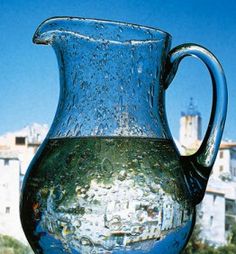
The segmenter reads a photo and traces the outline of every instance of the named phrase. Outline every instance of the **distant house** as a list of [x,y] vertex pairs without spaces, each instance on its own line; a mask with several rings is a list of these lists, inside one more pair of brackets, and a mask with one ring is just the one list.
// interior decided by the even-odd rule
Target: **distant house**
[[37,149],[42,142],[47,132],[47,125],[32,124],[34,125],[28,126],[21,130],[13,133],[8,133],[0,137],[0,205],[0,234],[8,235],[13,237],[23,242],[27,242],[22,229],[20,221],[19,212],[19,206],[20,190],[22,181],[25,173],[29,164]]
[[[208,242],[209,244],[217,246],[226,244],[229,234],[231,225],[236,222],[236,142],[230,141],[222,141],[207,187],[204,199],[198,207],[198,216],[197,221],[201,227],[201,236],[203,240]],[[180,123],[180,133],[179,142],[184,149],[186,154],[194,153],[198,148],[201,143],[201,116],[194,105],[192,99],[191,101],[188,110],[181,114]]]
[[20,227],[16,227],[16,225],[20,225],[19,212],[19,203],[20,181],[20,162],[16,154],[9,152],[0,152],[0,204],[1,202],[0,211],[0,233],[6,235],[10,235],[20,240],[24,240],[24,237],[21,237],[22,233]]

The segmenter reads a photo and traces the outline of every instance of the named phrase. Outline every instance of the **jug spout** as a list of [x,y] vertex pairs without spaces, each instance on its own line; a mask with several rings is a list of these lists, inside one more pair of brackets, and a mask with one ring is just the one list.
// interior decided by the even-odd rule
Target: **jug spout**
[[58,29],[55,23],[50,20],[48,21],[44,21],[37,29],[34,34],[33,39],[33,43],[40,44],[49,45],[47,44],[52,44],[53,38],[54,38],[56,33],[58,30]]
[[[41,23],[35,32],[33,38],[33,43],[39,44],[52,45],[55,41],[56,43],[56,39],[62,39],[61,35],[65,34],[66,33],[70,33],[74,35],[79,35],[79,28],[75,28],[75,32],[71,27],[70,20],[71,22],[72,18],[66,17],[63,18],[55,17],[53,18],[48,19]],[[81,22],[85,19],[81,18]]]

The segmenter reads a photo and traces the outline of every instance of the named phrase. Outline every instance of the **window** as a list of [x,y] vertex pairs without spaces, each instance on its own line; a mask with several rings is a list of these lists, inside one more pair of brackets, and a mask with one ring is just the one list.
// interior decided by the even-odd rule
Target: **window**
[[227,216],[226,214],[225,221],[225,230],[228,231],[232,228],[232,226],[235,222],[235,221],[234,217],[230,216]]
[[217,195],[216,197],[215,193],[213,196],[213,202],[215,203]]
[[236,168],[234,167],[230,167],[231,175],[232,173],[233,177],[236,177]]
[[204,214],[202,211],[199,211],[198,214],[199,218],[202,219]]
[[221,173],[224,169],[223,165],[220,165],[219,170]]
[[5,209],[5,213],[8,214],[10,213],[10,207],[6,207]]
[[220,151],[220,157],[221,159],[225,156],[222,155],[224,155],[223,151]]
[[9,159],[4,159],[4,166],[8,166],[9,164]]
[[210,226],[214,225],[213,224],[213,218],[215,217],[211,216],[210,217]]
[[236,150],[235,149],[230,151],[230,156],[232,160],[236,160]]
[[25,145],[25,139],[27,138],[23,137],[15,137],[15,144],[18,145]]
[[236,203],[235,201],[230,199],[226,199],[225,202],[225,210],[226,214],[229,214],[234,215],[236,212]]
[[225,223],[225,231],[229,231],[231,227],[231,224],[227,223]]

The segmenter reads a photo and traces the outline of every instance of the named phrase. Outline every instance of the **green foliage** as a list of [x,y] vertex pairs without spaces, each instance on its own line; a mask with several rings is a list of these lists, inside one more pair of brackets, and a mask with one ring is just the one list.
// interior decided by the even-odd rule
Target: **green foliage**
[[203,243],[199,237],[200,233],[200,229],[198,225],[197,224],[190,239],[188,244],[182,254],[236,254],[236,223],[233,223],[231,227],[231,231],[229,235],[228,243],[227,245],[216,248],[208,245],[207,243]]
[[219,254],[235,254],[236,252],[236,245],[232,244],[228,244],[228,245],[220,247],[217,249]]
[[200,233],[200,229],[198,225],[196,225],[191,237],[188,243],[188,244],[183,252],[183,254],[192,254],[199,250],[202,247],[200,247],[202,244],[199,237]]
[[208,245],[202,242],[199,236],[200,234],[200,229],[199,225],[196,225],[191,237],[188,244],[182,254],[220,254],[215,248]]
[[0,235],[0,254],[31,254],[33,253],[30,248],[31,247],[26,246],[19,241],[9,236],[4,235]]
[[229,239],[228,240],[230,244],[235,245],[236,245],[236,223],[233,223],[231,226],[230,231],[231,231],[229,235]]

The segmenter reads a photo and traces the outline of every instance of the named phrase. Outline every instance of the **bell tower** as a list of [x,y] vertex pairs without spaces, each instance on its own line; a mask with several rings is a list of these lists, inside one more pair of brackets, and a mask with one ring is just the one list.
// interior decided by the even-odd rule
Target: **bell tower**
[[180,125],[179,141],[182,146],[187,149],[193,149],[197,148],[201,139],[201,117],[200,113],[196,110],[196,105],[194,105],[193,98],[190,98],[190,102],[189,104],[186,112],[181,112]]

